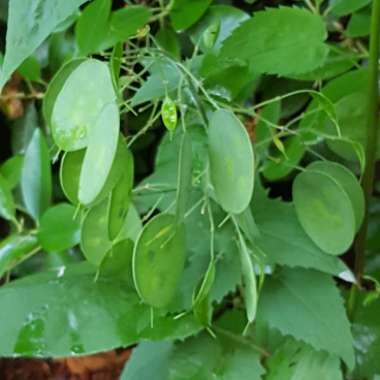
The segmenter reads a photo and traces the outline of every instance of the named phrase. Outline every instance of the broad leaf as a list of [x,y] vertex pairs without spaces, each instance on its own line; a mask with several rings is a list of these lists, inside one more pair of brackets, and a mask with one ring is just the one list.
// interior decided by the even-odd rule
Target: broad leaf
[[280,273],[266,280],[259,302],[257,319],[268,323],[269,327],[277,329],[284,335],[290,335],[311,345],[317,350],[323,350],[341,357],[349,367],[353,368],[354,362],[353,341],[350,329],[350,325],[346,315],[341,296],[332,279],[327,275],[310,270],[292,269],[283,269]]
[[52,182],[50,161],[48,147],[44,137],[40,129],[36,129],[25,153],[21,181],[21,189],[24,203],[27,210],[34,219],[38,220],[42,214],[47,208],[51,202],[52,186]]
[[42,215],[37,235],[38,235],[38,239],[43,249],[49,252],[58,252],[72,247],[78,244],[80,240],[80,230],[79,215],[75,216],[75,207],[66,203],[60,203],[51,207]]
[[[143,339],[160,340],[167,338],[182,338],[196,332],[199,327],[189,316],[176,321],[172,317],[156,316],[154,327],[150,325],[150,309],[141,304],[137,296],[125,288],[125,284],[117,279],[101,277],[94,281],[95,271],[87,265],[80,264],[66,269],[35,275],[12,283],[0,289],[0,321],[2,337],[0,344],[0,356],[9,356],[57,357],[88,354],[129,346]],[[12,318],[8,318],[10,308],[12,312]]]
[[15,214],[16,212],[15,205],[13,197],[11,190],[11,188],[7,180],[0,173],[0,217],[10,221],[15,220]]
[[253,17],[241,24],[223,44],[221,51],[221,57],[236,58],[247,61],[255,72],[281,75],[298,74],[310,71],[322,65],[327,57],[328,49],[324,42],[327,36],[325,26],[321,17],[300,8],[280,7],[282,8],[272,8],[255,13]]
[[60,23],[70,16],[77,10],[77,8],[88,0],[66,0],[63,2],[59,0],[13,0],[9,2],[8,26],[6,40],[6,51],[1,71],[0,82],[0,90],[12,73],[27,57],[31,55],[34,51],[56,28]]
[[212,0],[174,0],[174,3],[170,13],[171,20],[173,25],[175,29],[181,31],[188,28],[192,25],[202,16],[209,6]]

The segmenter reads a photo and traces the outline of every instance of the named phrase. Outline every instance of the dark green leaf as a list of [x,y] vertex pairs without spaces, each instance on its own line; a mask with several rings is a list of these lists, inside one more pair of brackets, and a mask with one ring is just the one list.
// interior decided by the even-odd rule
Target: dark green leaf
[[[100,277],[95,283],[94,278],[94,270],[87,265],[82,264],[61,270],[35,275],[0,288],[0,320],[3,338],[0,342],[0,356],[58,357],[88,354],[129,346],[143,339],[156,340],[183,338],[196,332],[199,328],[190,316],[175,320],[171,317],[156,315],[154,327],[150,326],[150,308],[143,305],[135,294],[125,288],[125,284],[117,279]],[[9,310],[12,310],[12,318],[9,318]]]
[[333,281],[329,276],[315,271],[301,269],[293,270],[281,270],[281,273],[266,280],[259,302],[257,319],[268,323],[271,328],[277,329],[284,335],[290,335],[311,345],[317,350],[323,350],[341,357],[351,369],[354,365],[353,342],[349,322],[346,315],[342,299]]
[[0,216],[5,219],[11,221],[15,220],[15,215],[16,211],[13,196],[11,191],[11,187],[6,179],[0,174]]
[[6,40],[6,50],[0,78],[0,88],[2,88],[12,73],[27,57],[31,55],[34,51],[56,28],[60,23],[77,10],[80,5],[88,0],[68,0],[63,2],[59,0],[51,0],[47,1],[41,0],[12,0],[10,3],[8,21],[8,26]]
[[78,244],[80,240],[80,229],[79,216],[75,216],[75,208],[71,205],[65,203],[61,203],[49,208],[42,216],[41,218],[37,236],[42,248],[49,252],[56,252],[65,250]]
[[327,45],[323,44],[327,34],[322,18],[303,9],[299,8],[282,7],[269,9],[254,14],[253,18],[242,23],[223,44],[221,55],[225,57],[242,59],[249,62],[255,72],[283,75],[306,73],[322,65],[325,61],[328,51]]
[[52,188],[52,182],[50,161],[48,147],[44,137],[40,129],[36,129],[25,153],[23,166],[22,168],[21,187],[24,203],[27,210],[34,219],[38,220],[42,214],[47,208],[51,202]]
[[10,158],[6,161],[0,166],[0,173],[6,180],[10,188],[11,189],[15,188],[19,183],[20,182],[22,166],[23,166],[23,156],[19,155],[15,155]]
[[198,21],[205,12],[209,6],[212,0],[174,0],[174,4],[171,10],[170,15],[173,26],[175,29],[181,31],[193,25],[197,21]]

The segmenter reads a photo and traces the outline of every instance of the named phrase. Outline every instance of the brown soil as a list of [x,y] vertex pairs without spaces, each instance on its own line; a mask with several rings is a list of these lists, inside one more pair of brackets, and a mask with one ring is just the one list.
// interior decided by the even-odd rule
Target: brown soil
[[117,350],[109,352],[76,358],[66,358],[53,360],[49,359],[0,359],[0,380],[96,380],[118,380],[125,363],[130,355],[131,350]]

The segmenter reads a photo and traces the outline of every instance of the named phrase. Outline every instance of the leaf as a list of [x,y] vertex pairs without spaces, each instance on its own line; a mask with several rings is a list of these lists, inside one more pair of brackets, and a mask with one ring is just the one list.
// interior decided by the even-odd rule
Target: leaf
[[0,176],[2,176],[6,181],[8,185],[11,190],[13,189],[19,184],[21,176],[21,172],[23,164],[23,156],[19,155],[14,155],[3,163],[0,167]]
[[325,252],[334,255],[339,255],[347,251],[354,239],[355,233],[355,217],[352,205],[349,197],[342,186],[333,178],[323,173],[312,170],[308,168],[303,172],[296,176],[292,191],[295,209],[300,223],[310,238]]
[[39,60],[34,56],[32,55],[25,60],[24,60],[22,64],[19,66],[18,71],[21,75],[23,77],[30,81],[37,81],[41,79],[41,66]]
[[171,7],[170,16],[173,27],[178,31],[181,31],[186,29],[193,25],[197,21],[198,21],[205,12],[211,3],[211,0],[175,0],[172,9]]
[[284,152],[278,152],[272,157],[266,161],[262,168],[264,177],[270,181],[274,181],[279,180],[285,177],[294,170],[301,160],[305,152],[305,148],[300,137],[298,135],[294,135],[289,137],[284,140],[283,144]]
[[169,53],[173,56],[178,59],[180,58],[180,51],[181,49],[176,32],[172,29],[169,27],[162,27],[158,32],[155,37],[158,45],[164,50]]
[[185,254],[185,239],[183,226],[175,226],[175,219],[172,215],[166,214],[160,214],[151,220],[145,225],[136,242],[133,255],[133,276],[136,289],[140,297],[145,303],[158,308],[166,306],[171,300],[175,293],[184,268]]
[[356,226],[356,231],[358,231],[363,221],[364,217],[365,203],[364,194],[359,182],[353,173],[343,165],[334,162],[328,161],[317,161],[309,165],[307,169],[319,171],[326,174],[330,176],[342,186],[344,190],[347,194],[351,202],[355,218]]
[[[248,205],[251,199],[254,185],[254,158],[252,146],[247,132],[242,124],[231,111],[219,110],[212,115],[208,132],[210,171],[211,181],[214,188],[216,197],[223,209],[227,212],[237,214],[241,213]],[[230,144],[225,144],[227,140]]]
[[380,327],[378,321],[378,317],[380,310],[380,299],[378,299],[368,305],[364,305],[365,293],[359,292],[356,306],[352,320],[353,321],[352,330],[354,338],[354,343],[356,354],[356,367],[354,373],[355,378],[372,378],[376,373],[380,373],[380,364],[376,359],[380,354]]
[[179,157],[178,170],[178,177],[176,199],[176,217],[177,223],[182,223],[184,220],[190,193],[191,193],[192,179],[192,145],[191,138],[187,132],[185,132],[182,137],[181,142]]
[[10,186],[7,180],[0,174],[0,216],[5,219],[9,221],[14,221],[15,219],[16,210],[14,201]]
[[70,74],[67,78],[64,85],[58,94],[55,101],[51,117],[51,124],[52,134],[55,142],[59,148],[65,151],[73,151],[81,149],[87,146],[93,129],[104,107],[112,103],[116,100],[116,96],[113,86],[111,75],[107,64],[93,59],[88,59],[77,66]]
[[133,351],[131,356],[128,360],[119,380],[146,380],[150,379],[161,380],[167,380],[169,368],[168,367],[170,356],[173,350],[173,341],[163,341],[161,342],[141,342]]
[[60,163],[60,183],[63,191],[65,195],[70,202],[74,204],[78,204],[79,202],[78,196],[79,186],[79,182],[80,174],[85,154],[85,149],[72,152],[66,152],[63,156]]
[[99,266],[107,252],[112,248],[112,244],[108,237],[108,208],[109,200],[106,198],[100,203],[90,208],[82,220],[81,231],[81,237],[80,246],[83,253],[87,260],[93,264]]
[[34,219],[38,220],[42,214],[48,207],[51,201],[52,189],[52,184],[51,169],[48,148],[44,137],[40,129],[36,129],[33,134],[32,138],[26,150],[22,169],[21,182],[21,190],[24,203],[27,210]]
[[[150,326],[150,309],[142,304],[134,293],[126,289],[124,283],[110,277],[100,277],[94,282],[94,269],[87,264],[80,264],[69,267],[62,274],[62,270],[37,274],[9,284],[0,288],[0,322],[3,338],[0,342],[0,356],[62,357],[89,354],[130,346],[142,340],[158,340],[183,338],[198,331],[199,327],[190,316],[175,320],[171,317],[157,315],[154,326]],[[9,318],[9,309],[12,309],[12,318]]]
[[43,249],[49,252],[59,252],[71,248],[79,243],[80,239],[80,224],[78,220],[80,218],[75,219],[75,209],[73,206],[66,203],[61,203],[53,206],[46,210],[42,216],[40,221],[40,225],[37,233],[38,239]]
[[88,0],[68,0],[63,2],[59,0],[11,0],[8,15],[8,25],[6,39],[6,51],[2,67],[0,79],[0,89],[2,88],[13,72],[24,60],[32,54],[35,50],[56,28],[60,23],[75,12],[79,6]]
[[111,10],[111,0],[93,0],[84,10],[78,20],[76,26],[76,38],[80,53],[83,55],[88,55],[98,51],[108,31],[108,20]]
[[354,38],[368,36],[370,33],[370,21],[371,13],[370,9],[364,9],[364,10],[354,13],[351,17],[346,29],[345,35],[350,38]]
[[266,380],[299,380],[303,379],[318,380],[322,379],[329,380],[343,380],[339,359],[335,356],[330,356],[324,352],[319,351],[315,351],[308,346],[289,339],[277,349],[275,353],[268,361],[269,370],[267,375]]
[[9,268],[15,264],[20,260],[21,260],[29,254],[39,248],[37,238],[33,235],[10,235],[6,238],[0,242],[0,279]]
[[332,0],[331,3],[331,13],[334,15],[339,17],[347,15],[356,11],[364,7],[372,1],[370,0]]
[[321,17],[300,8],[280,7],[282,8],[269,8],[264,11],[256,12],[252,18],[244,22],[224,41],[221,51],[221,56],[232,59],[237,58],[248,62],[255,72],[280,75],[299,74],[310,71],[322,65],[326,60],[328,49],[324,42],[327,36],[325,26]]
[[194,44],[195,45],[200,43],[200,46],[203,51],[208,50],[204,42],[204,35],[209,28],[214,25],[218,25],[218,29],[216,34],[214,43],[212,45],[212,50],[216,51],[220,49],[224,40],[230,36],[231,34],[241,23],[249,18],[248,14],[238,8],[226,5],[211,5],[200,21],[193,26],[189,31],[190,36]]
[[354,362],[353,342],[349,324],[340,294],[331,278],[327,275],[315,271],[302,269],[292,270],[284,268],[280,273],[266,280],[260,296],[257,319],[268,323],[269,327],[277,329],[284,335],[290,335],[309,344],[317,350],[323,350],[341,357],[345,361],[349,368],[353,368]]
[[105,185],[113,164],[116,154],[118,145],[120,122],[117,104],[113,102],[104,106],[97,118],[88,139],[88,146],[84,158],[80,174],[78,196],[79,202],[85,205],[91,204],[101,192]]
[[291,267],[296,267],[311,268],[335,275],[338,275],[347,269],[343,263],[336,257],[327,254],[320,249],[307,235],[298,221],[293,204],[280,201],[281,200],[261,200],[254,197],[252,204],[253,211],[260,235],[255,241],[256,245],[265,253],[265,261],[270,265],[276,264]]

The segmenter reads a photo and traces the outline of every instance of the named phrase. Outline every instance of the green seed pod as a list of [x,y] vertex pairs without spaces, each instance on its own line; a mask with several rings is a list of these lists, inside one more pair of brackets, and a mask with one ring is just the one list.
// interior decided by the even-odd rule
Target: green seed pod
[[166,96],[162,104],[161,113],[162,120],[166,128],[170,131],[174,131],[177,125],[177,110],[176,105],[173,100]]

